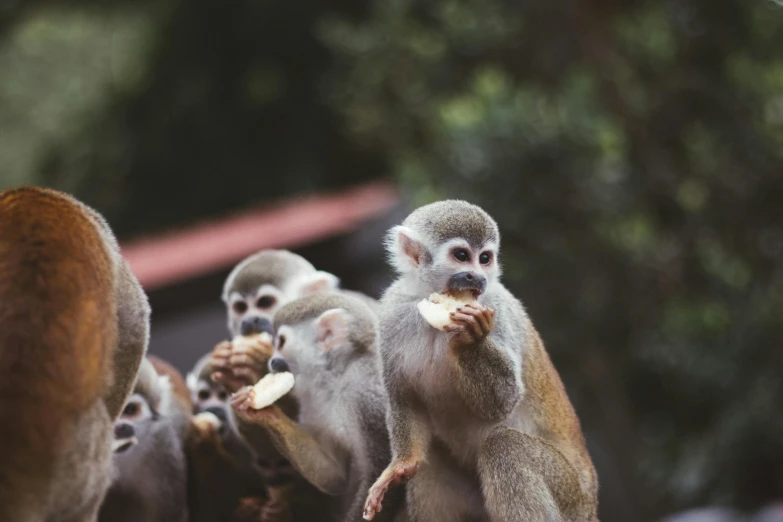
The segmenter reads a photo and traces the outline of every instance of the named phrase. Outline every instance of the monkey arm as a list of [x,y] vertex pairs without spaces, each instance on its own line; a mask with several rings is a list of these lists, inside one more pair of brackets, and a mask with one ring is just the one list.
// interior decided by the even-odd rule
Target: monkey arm
[[452,345],[452,353],[456,368],[456,386],[463,399],[474,414],[479,417],[491,421],[499,421],[508,416],[521,398],[522,392],[521,381],[521,373],[514,361],[507,354],[509,350],[490,337],[487,337],[475,345]]
[[410,462],[423,460],[426,456],[426,452],[430,438],[430,432],[424,424],[416,408],[416,401],[411,393],[405,393],[389,388],[389,407],[387,415],[387,422],[393,461],[403,461]]
[[343,493],[348,484],[348,479],[342,465],[326,452],[315,438],[298,424],[291,420],[288,416],[281,414],[273,421],[267,424],[266,427],[275,445],[305,479],[321,491],[334,497]]
[[348,480],[345,470],[334,458],[325,451],[312,435],[295,422],[279,407],[275,405],[259,410],[253,410],[247,397],[251,388],[247,387],[239,392],[232,400],[233,412],[232,417],[239,432],[256,453],[260,453],[269,447],[270,437],[273,444],[290,462],[297,471],[311,484],[328,495],[338,496],[347,488]]

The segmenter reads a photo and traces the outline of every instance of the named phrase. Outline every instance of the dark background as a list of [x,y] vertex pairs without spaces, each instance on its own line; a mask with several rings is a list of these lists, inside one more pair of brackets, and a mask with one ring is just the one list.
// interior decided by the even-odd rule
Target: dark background
[[[783,432],[781,373],[783,334],[783,7],[772,0],[527,0],[337,1],[203,0],[0,0],[0,189],[29,182],[69,191],[104,213],[122,239],[184,226],[289,196],[338,189],[373,178],[394,179],[410,207],[448,196],[463,197],[485,207],[501,223],[506,283],[522,298],[545,340],[578,411],[602,481],[602,521],[646,521],[687,507],[720,504],[751,511],[781,497],[783,486]],[[217,300],[220,277],[206,291]],[[376,270],[386,271],[378,255]],[[349,275],[335,263],[337,275]]]

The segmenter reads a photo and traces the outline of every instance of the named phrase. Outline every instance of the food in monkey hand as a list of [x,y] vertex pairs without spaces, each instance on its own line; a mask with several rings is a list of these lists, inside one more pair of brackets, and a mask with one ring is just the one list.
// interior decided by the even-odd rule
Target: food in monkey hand
[[432,326],[442,331],[451,321],[450,314],[465,305],[477,303],[471,291],[466,291],[447,294],[432,293],[428,298],[424,299],[417,304],[417,308],[424,319]]
[[293,374],[289,372],[282,372],[278,373],[271,373],[264,376],[253,388],[252,405],[253,409],[259,410],[267,407],[271,405],[289,392],[294,386],[295,379]]
[[222,424],[219,418],[211,412],[206,411],[198,414],[193,417],[193,422],[197,428],[201,429],[205,429],[212,428],[216,429],[220,428]]
[[240,349],[251,350],[255,345],[261,344],[269,348],[269,353],[271,356],[272,350],[273,336],[267,332],[260,332],[262,333],[244,336],[240,335],[235,336],[232,340],[232,345],[234,349]]

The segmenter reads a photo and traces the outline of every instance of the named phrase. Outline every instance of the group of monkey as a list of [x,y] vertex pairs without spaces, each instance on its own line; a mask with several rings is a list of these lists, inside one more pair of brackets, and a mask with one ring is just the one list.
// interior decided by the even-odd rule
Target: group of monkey
[[[47,189],[24,187],[0,192],[0,520],[4,522],[224,522],[323,521],[468,522],[597,521],[597,477],[577,417],[540,338],[519,300],[502,285],[498,260],[500,237],[496,223],[483,209],[463,201],[447,200],[420,207],[389,232],[384,242],[398,277],[379,300],[340,287],[338,279],[284,249],[262,251],[237,264],[222,289],[231,337],[268,331],[273,346],[222,342],[203,356],[185,379],[168,363],[147,354],[150,310],[146,296],[121,255],[111,229],[98,213],[68,195]],[[446,294],[469,291],[476,300],[453,311],[443,331],[432,327],[420,314],[416,304],[434,293]],[[295,387],[272,406],[254,409],[252,386],[269,372],[292,372]]]

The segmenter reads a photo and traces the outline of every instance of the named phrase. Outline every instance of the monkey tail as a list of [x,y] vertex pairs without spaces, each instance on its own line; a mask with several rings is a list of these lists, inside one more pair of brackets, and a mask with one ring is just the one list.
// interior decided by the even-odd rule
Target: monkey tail
[[105,393],[111,378],[111,351],[117,340],[117,313],[114,295],[114,270],[111,254],[93,217],[73,200],[45,189],[26,187],[0,193],[0,442],[0,484],[8,483],[10,477],[30,475],[34,469],[43,474],[51,466],[56,448],[62,447],[61,441],[75,430],[75,419]]

